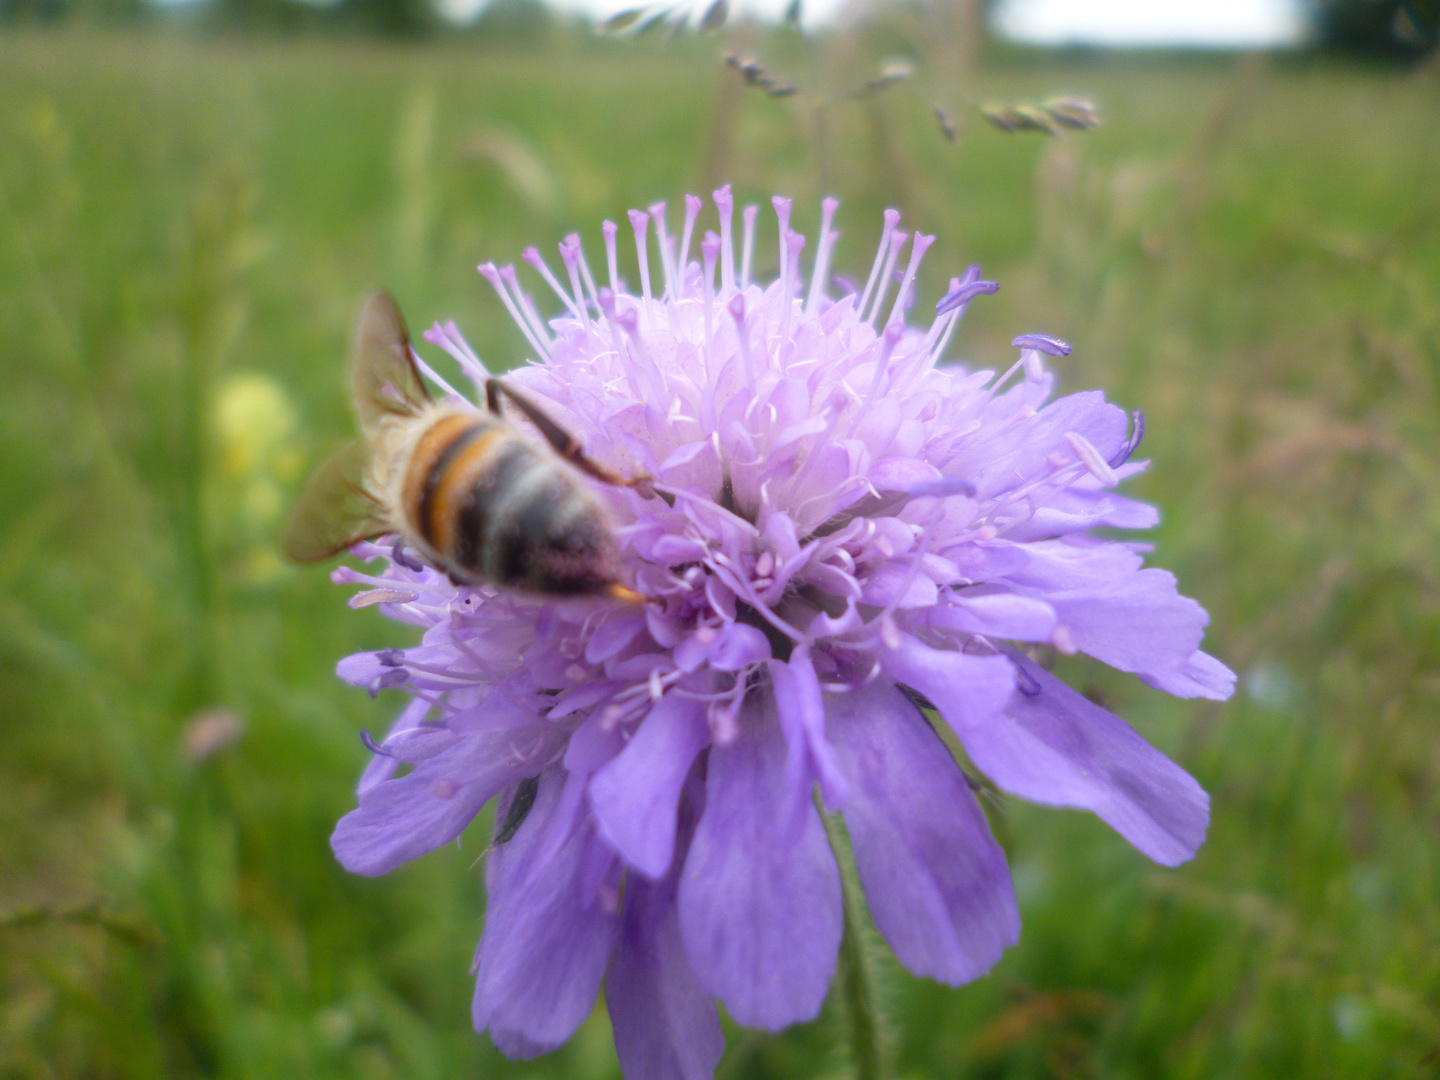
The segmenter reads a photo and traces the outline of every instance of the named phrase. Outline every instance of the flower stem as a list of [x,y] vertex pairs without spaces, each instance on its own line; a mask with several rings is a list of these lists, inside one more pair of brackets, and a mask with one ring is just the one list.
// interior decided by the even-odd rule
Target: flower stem
[[816,802],[825,824],[831,847],[840,868],[843,892],[844,929],[839,958],[840,994],[848,1021],[852,1054],[857,1080],[883,1080],[882,1033],[873,966],[867,952],[863,895],[848,838],[838,815],[826,813],[817,793]]
[[843,1001],[848,1015],[851,1047],[858,1080],[883,1080],[880,1042],[880,1029],[876,1006],[873,978],[866,959],[858,906],[855,902],[855,890],[847,875],[845,886],[845,923],[840,957]]

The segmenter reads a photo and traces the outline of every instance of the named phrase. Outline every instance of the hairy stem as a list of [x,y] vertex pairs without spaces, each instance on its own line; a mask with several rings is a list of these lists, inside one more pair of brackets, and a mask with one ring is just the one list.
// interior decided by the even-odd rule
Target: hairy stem
[[873,968],[866,950],[863,897],[848,838],[838,815],[827,814],[817,795],[816,800],[841,872],[844,903],[844,929],[839,958],[840,995],[845,1012],[857,1080],[883,1080],[882,1030]]
[[853,883],[847,879],[845,893],[845,924],[840,956],[843,1001],[848,1016],[851,1047],[858,1080],[881,1080],[883,1073],[881,1058],[880,1035],[873,980],[866,959],[859,914]]

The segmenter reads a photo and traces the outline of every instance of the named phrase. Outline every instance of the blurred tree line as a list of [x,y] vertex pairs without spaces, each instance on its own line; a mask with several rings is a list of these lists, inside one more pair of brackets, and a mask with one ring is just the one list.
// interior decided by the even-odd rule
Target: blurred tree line
[[[0,0],[0,26],[57,22],[73,19],[104,23],[152,21],[183,21],[217,28],[289,33],[317,30],[340,30],[389,37],[417,37],[443,30],[467,29],[483,36],[543,39],[546,28],[565,20],[540,0],[489,0],[465,29],[441,17],[434,0]],[[1440,50],[1440,0],[1304,0],[1315,47],[1327,52],[1384,59],[1415,60]],[[996,0],[984,0],[986,15],[997,6]],[[948,8],[955,0],[931,0],[939,7]],[[899,3],[904,0],[875,0],[876,4]]]
[[1307,0],[1317,45],[1326,50],[1354,55],[1378,57],[1418,58],[1440,48],[1440,0]]
[[468,27],[459,27],[442,17],[433,0],[0,0],[0,26],[54,23],[71,20],[96,23],[181,22],[214,28],[273,33],[324,31],[360,32],[385,37],[414,38],[445,30],[463,30],[512,38],[542,37],[547,27],[562,20],[541,0],[489,0]]

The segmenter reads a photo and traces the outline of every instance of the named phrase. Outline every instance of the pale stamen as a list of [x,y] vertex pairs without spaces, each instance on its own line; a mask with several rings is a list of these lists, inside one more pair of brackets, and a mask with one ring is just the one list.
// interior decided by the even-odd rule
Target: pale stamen
[[558,247],[569,277],[574,301],[574,310],[578,310],[582,325],[588,334],[591,328],[591,322],[582,287],[579,268],[581,243],[578,234],[571,234]]
[[720,224],[721,262],[720,295],[722,296],[734,289],[735,285],[732,225],[734,203],[730,184],[726,184],[712,194],[718,212]]
[[618,234],[618,226],[613,222],[607,219],[602,224],[602,232],[606,248],[610,291],[617,296],[621,293],[618,274],[618,265],[616,245],[616,238]]
[[649,266],[648,261],[648,230],[650,219],[646,213],[632,209],[628,214],[634,232],[638,265],[644,302],[642,309],[642,319],[649,326],[649,309],[652,298]]
[[425,377],[444,391],[446,395],[468,401],[443,378],[426,363],[412,347],[409,351],[412,360]]
[[[789,230],[792,206],[792,200],[786,197],[776,195],[772,197],[772,204],[777,215],[778,223],[778,259],[783,278],[786,274],[787,266],[786,236]],[[791,292],[787,291],[782,295],[791,296]]]
[[687,195],[685,199],[686,205],[686,213],[681,242],[677,270],[679,280],[677,296],[683,299],[687,288],[689,250],[696,221],[703,205],[702,199],[694,195]]
[[794,293],[797,281],[800,255],[807,239],[801,234],[792,230],[786,230],[783,245],[785,272],[782,279],[784,288],[782,295],[782,317],[780,341],[778,349],[783,350],[785,344],[789,339],[791,322],[795,304]]
[[756,373],[749,341],[749,335],[745,320],[745,302],[743,293],[737,292],[727,306],[736,326],[738,344],[746,374],[747,384],[753,392],[756,385]]
[[865,320],[873,326],[880,308],[884,301],[898,256],[910,236],[908,232],[897,230],[891,233],[891,243],[881,270],[872,305]]
[[856,308],[857,312],[864,312],[876,282],[882,264],[888,253],[892,235],[901,218],[900,211],[893,209],[887,209],[883,216],[884,225],[874,261],[865,287]]
[[572,299],[564,290],[547,265],[536,247],[532,246],[525,249],[522,253],[522,258],[537,271],[551,288],[574,317],[579,318],[579,312]]
[[497,292],[511,317],[539,356],[548,359],[549,353],[534,335],[525,319],[510,296],[498,270],[493,262],[488,262],[477,267],[479,271]]
[[828,278],[830,260],[833,250],[833,245],[839,234],[831,230],[834,216],[840,204],[838,199],[827,197],[822,202],[822,218],[816,255],[809,292],[805,307],[805,314],[814,315]]
[[743,212],[744,233],[743,240],[742,266],[740,288],[748,288],[749,283],[756,221],[760,207],[754,203],[746,206]]
[[720,250],[720,238],[712,231],[707,231],[701,243],[702,254],[704,261],[704,340],[702,354],[707,380],[710,376],[710,354],[712,346],[713,319],[712,312],[714,297],[714,280],[717,257]]
[[529,321],[537,336],[548,353],[550,338],[547,327],[535,308],[532,299],[520,285],[515,267],[513,263],[500,268],[500,273],[507,285],[513,292],[520,309]]
[[1081,434],[1074,432],[1066,432],[1064,437],[1068,445],[1089,472],[1105,487],[1112,487],[1118,484],[1119,479],[1106,461],[1094,446]]
[[665,216],[666,203],[659,202],[647,208],[655,223],[657,240],[659,248],[666,291],[670,297],[674,298],[676,288],[674,278],[673,253],[666,229]]
[[485,366],[473,351],[460,333],[456,324],[452,321],[444,324],[436,323],[422,335],[427,342],[443,349],[457,361],[469,377],[478,382],[489,377],[489,373]]
[[[592,303],[598,312],[598,289],[588,264],[588,261],[584,253],[583,246],[579,244],[577,235],[577,250],[580,272]],[[582,307],[587,306],[582,303]]]
[[909,263],[891,312],[887,321],[891,322],[904,317],[904,307],[909,291],[913,285],[920,264],[926,252],[935,240],[935,235],[925,235],[917,232],[914,237]]
[[[609,288],[601,288],[598,297],[598,304],[604,316],[610,332],[614,354],[618,361],[625,355],[625,348],[620,336],[615,294]],[[634,366],[621,363],[623,374],[634,398],[641,399],[645,396],[636,378]]]

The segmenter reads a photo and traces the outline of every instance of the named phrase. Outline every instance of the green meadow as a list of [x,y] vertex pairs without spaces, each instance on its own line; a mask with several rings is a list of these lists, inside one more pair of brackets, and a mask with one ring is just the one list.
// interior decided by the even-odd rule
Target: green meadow
[[[327,842],[368,756],[358,732],[383,730],[404,699],[394,690],[373,699],[333,677],[335,660],[358,649],[408,644],[412,630],[347,606],[323,569],[285,566],[275,539],[304,474],[351,432],[343,365],[351,323],[367,290],[390,287],[416,327],[453,317],[493,369],[522,362],[525,344],[474,267],[580,231],[597,259],[603,219],[730,182],[743,202],[794,195],[800,229],[813,234],[821,194],[842,197],[837,271],[864,277],[886,204],[939,238],[926,262],[922,306],[972,261],[1003,288],[974,304],[950,352],[972,366],[1010,365],[1012,335],[1046,331],[1076,346],[1058,365],[1063,390],[1094,388],[1147,415],[1150,470],[1129,487],[1162,508],[1154,555],[1213,616],[1206,646],[1241,674],[1231,703],[1180,703],[1081,659],[1060,668],[1195,774],[1214,800],[1209,841],[1190,865],[1158,869],[1092,817],[995,798],[985,806],[1010,857],[1024,922],[1021,941],[985,980],[954,990],[909,977],[877,948],[886,1075],[901,1078],[1347,1078],[1440,1076],[1440,75],[1252,58],[999,57],[981,65],[967,94],[977,102],[1082,94],[1099,104],[1103,126],[1061,138],[999,132],[961,105],[954,144],[939,133],[926,94],[903,87],[864,99],[769,98],[743,87],[709,40],[623,46],[562,37],[508,53],[457,43],[388,46],[343,40],[274,41],[71,31],[0,38],[0,1078],[618,1078],[603,1002],[570,1045],[531,1063],[508,1063],[470,1027],[470,961],[481,928],[486,827],[380,880],[347,875]],[[729,1027],[722,1078],[850,1077],[844,1006],[835,995],[818,1021],[773,1037]],[[805,87],[863,81],[891,46],[880,32],[820,46],[781,41],[760,53]],[[757,271],[774,266],[772,224],[757,241]]]

